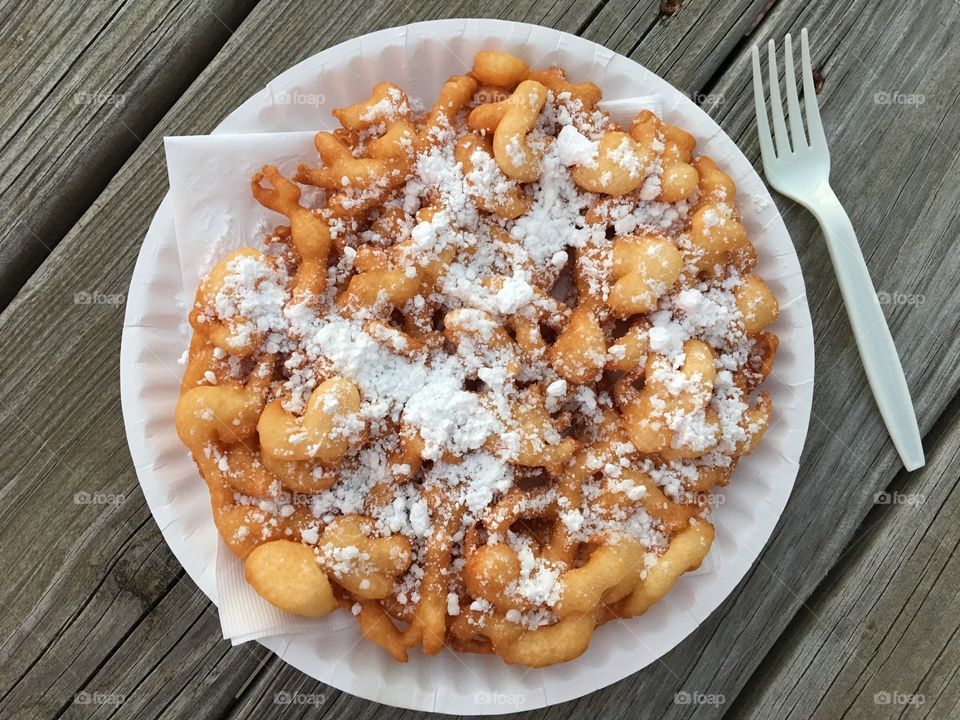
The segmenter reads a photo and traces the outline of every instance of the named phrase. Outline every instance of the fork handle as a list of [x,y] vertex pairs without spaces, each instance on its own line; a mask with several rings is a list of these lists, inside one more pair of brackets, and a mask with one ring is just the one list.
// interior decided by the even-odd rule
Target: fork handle
[[850,322],[867,377],[884,422],[906,469],[911,471],[923,466],[925,462],[921,439],[914,409],[897,351],[872,282],[851,221],[831,187],[825,184],[819,191],[810,209],[821,225]]

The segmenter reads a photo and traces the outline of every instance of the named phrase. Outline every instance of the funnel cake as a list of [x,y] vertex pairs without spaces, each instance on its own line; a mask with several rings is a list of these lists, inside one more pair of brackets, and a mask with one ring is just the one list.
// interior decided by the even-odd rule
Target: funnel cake
[[230,550],[244,561],[247,580],[264,599],[283,610],[312,617],[338,611],[356,614],[363,634],[402,662],[410,649],[495,653],[506,662],[538,667],[571,660],[585,651],[598,624],[642,613],[667,594],[680,574],[699,566],[713,540],[711,489],[728,484],[738,460],[760,442],[773,408],[760,387],[773,365],[778,338],[766,329],[778,316],[778,301],[754,269],[758,259],[737,212],[735,184],[711,159],[697,155],[695,137],[644,110],[625,128],[596,108],[602,91],[590,82],[573,83],[561,68],[531,69],[521,57],[485,50],[468,74],[450,77],[429,109],[385,81],[363,102],[333,111],[342,128],[316,134],[317,159],[305,158],[292,179],[267,165],[250,180],[253,198],[289,221],[222,259],[201,282],[189,318],[193,330],[175,423],[209,490],[217,529]]

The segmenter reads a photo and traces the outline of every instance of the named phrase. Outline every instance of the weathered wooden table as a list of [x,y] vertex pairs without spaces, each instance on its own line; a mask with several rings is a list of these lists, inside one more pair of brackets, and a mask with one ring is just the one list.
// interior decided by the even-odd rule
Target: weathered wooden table
[[904,474],[868,390],[818,228],[808,214],[778,198],[804,267],[817,344],[817,382],[808,442],[793,496],[766,550],[747,579],[696,633],[652,667],[591,696],[535,714],[555,718],[885,718],[960,718],[960,521],[960,377],[958,207],[960,200],[960,1],[820,0],[552,0],[317,2],[234,0],[54,3],[5,0],[0,5],[0,308],[0,473],[0,717],[411,717],[418,715],[362,701],[312,681],[254,644],[233,648],[222,639],[215,609],[184,573],[166,547],[141,495],[126,447],[119,403],[118,359],[124,295],[145,230],[167,187],[161,142],[163,135],[204,133],[275,74],[305,57],[352,36],[421,19],[482,15],[543,24],[577,33],[636,59],[700,101],[753,160],[758,157],[748,59],[751,44],[811,28],[824,122],[833,151],[835,188],[851,214],[901,354],[926,442],[928,467]]

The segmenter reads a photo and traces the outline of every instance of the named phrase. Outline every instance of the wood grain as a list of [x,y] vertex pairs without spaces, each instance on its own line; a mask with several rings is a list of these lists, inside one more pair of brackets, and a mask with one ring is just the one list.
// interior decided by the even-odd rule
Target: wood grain
[[5,306],[98,195],[176,99],[216,53],[257,0],[219,0],[192,2],[178,0],[118,2],[95,0],[91,2],[4,2],[0,11],[0,76],[4,82],[4,102],[0,104],[0,310]]
[[[123,293],[150,217],[167,187],[159,144],[162,134],[207,132],[233,107],[285,67],[335,42],[375,29],[429,17],[492,15],[556,25],[630,54],[687,91],[711,96],[711,111],[752,158],[757,156],[744,36],[767,2],[687,2],[673,15],[662,15],[659,2],[556,3],[548,7],[530,1],[506,3],[353,4],[317,3],[308,14],[296,3],[262,2],[137,150],[1,316],[0,425],[4,435],[0,464],[5,470],[0,507],[0,561],[9,581],[0,587],[0,714],[21,717],[91,716],[96,717],[423,717],[351,698],[301,675],[254,645],[231,649],[221,638],[216,615],[168,552],[142,500],[127,453],[119,414],[117,357],[122,309],[74,303],[74,292]],[[887,306],[924,430],[930,429],[958,388],[957,304],[952,285],[960,260],[950,249],[959,228],[952,212],[958,198],[955,109],[957,73],[956,14],[931,13],[928,6],[861,2],[776,4],[754,33],[761,41],[807,24],[815,30],[815,62],[824,75],[823,115],[834,152],[834,183],[852,215],[878,286],[886,292],[925,297],[924,303]],[[536,714],[540,717],[736,717],[734,701],[759,664],[835,563],[871,508],[874,493],[890,484],[899,468],[865,384],[819,232],[809,217],[784,202],[782,207],[805,268],[818,346],[817,384],[810,438],[793,498],[755,571],[693,636],[651,668],[591,696]],[[924,92],[930,101],[918,106],[877,104],[875,92]],[[677,691],[724,696],[721,705],[674,703]],[[323,704],[286,706],[275,697],[282,692],[323,696]],[[116,702],[78,703],[77,692],[97,693]],[[79,493],[122,502],[89,505]]]
[[876,495],[874,505],[844,555],[765,659],[763,671],[731,711],[738,718],[828,719],[855,718],[951,718],[960,716],[960,636],[960,602],[957,595],[960,584],[960,480],[960,404],[954,402],[946,414],[944,426],[930,442],[935,448],[922,472],[901,475],[887,491]]

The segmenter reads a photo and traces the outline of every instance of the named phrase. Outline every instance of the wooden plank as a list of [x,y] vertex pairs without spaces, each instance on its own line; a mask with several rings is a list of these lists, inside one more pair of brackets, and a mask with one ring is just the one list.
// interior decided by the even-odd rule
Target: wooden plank
[[[327,696],[320,713],[403,716],[318,686],[274,659],[256,671],[263,650],[225,650],[213,614],[191,611],[191,596],[143,507],[124,448],[116,391],[120,312],[108,306],[73,306],[74,291],[123,292],[138,248],[124,239],[141,237],[166,184],[156,153],[163,132],[202,132],[277,71],[321,47],[367,30],[404,21],[406,10],[389,5],[339,12],[317,10],[305,19],[301,8],[272,5],[260,7],[112,183],[0,320],[4,362],[0,366],[0,423],[7,441],[0,455],[6,473],[0,514],[0,546],[9,581],[1,591],[0,713],[47,718],[63,709],[76,711],[71,694],[84,689],[125,695],[123,705],[90,707],[94,714],[124,717],[222,714],[278,716],[312,711],[277,707],[273,693],[297,689]],[[761,567],[693,637],[649,670],[588,698],[550,710],[542,716],[635,716],[639,697],[650,716],[721,715],[726,707],[675,705],[676,691],[724,694],[728,704],[855,530],[874,490],[893,478],[895,462],[863,383],[821,246],[809,219],[790,209],[787,216],[809,277],[823,278],[809,288],[821,353],[815,422],[797,492]],[[868,204],[856,205],[855,223],[888,232],[862,233],[865,247],[888,291],[926,293],[924,306],[895,306],[892,315],[898,340],[911,348],[905,360],[927,429],[957,389],[955,312],[947,279],[958,269],[939,239],[957,235],[948,211],[957,196],[955,159],[946,152],[918,154],[924,171],[905,177],[889,169],[905,166],[904,138],[912,138],[918,118],[905,108],[875,106],[861,98],[855,108],[840,104],[863,93],[863,57],[892,84],[905,74],[897,52],[909,50],[892,39],[876,49],[866,37],[879,23],[871,5],[861,1],[848,10],[821,4],[803,11],[810,25],[842,29],[816,52],[825,69],[825,117],[830,132],[863,136],[879,125],[870,147],[890,147],[894,160],[850,153],[836,163],[845,187],[863,187],[863,174],[893,180],[876,191],[882,226]],[[729,52],[741,43],[724,19],[737,15],[745,32],[757,3],[689,3],[668,19],[650,9],[645,37],[612,43],[623,50],[683,30],[674,40],[679,48],[692,27],[723,28],[722,46]],[[740,54],[710,91],[723,92],[722,118],[731,134],[755,156],[745,60]],[[918,35],[902,41],[930,46],[924,81],[944,88],[956,74],[934,55],[943,48],[943,36],[917,8],[900,8],[898,22]],[[624,2],[621,15],[606,7],[589,23],[596,7],[548,8],[565,27],[612,38],[629,12]],[[128,494],[119,508],[73,504],[77,491]],[[797,24],[792,9],[776,9],[761,27],[776,35]],[[706,46],[691,55],[713,65],[703,77],[712,77],[725,55]],[[470,6],[436,6],[419,11],[469,16]],[[863,458],[860,464],[831,434],[837,428]],[[531,18],[532,5],[513,4],[508,17]],[[683,78],[677,69],[673,81],[682,87],[697,88],[700,75]],[[950,108],[942,107],[923,119],[934,128]],[[306,47],[288,41],[294,24],[307,40]],[[942,129],[944,143],[956,143],[956,128]],[[47,695],[59,705],[33,705]]]
[[0,109],[0,310],[5,306],[98,195],[176,99],[216,53],[257,0],[216,0],[199,4],[180,0],[116,2],[96,0],[89,2],[6,2],[0,9],[0,74],[6,86]]
[[960,603],[957,596],[960,585],[960,480],[960,405],[953,403],[932,443],[936,448],[923,471],[900,477],[877,501],[839,563],[785,632],[773,653],[765,659],[763,670],[732,710],[737,718],[823,719],[916,717],[947,718],[960,716]]

